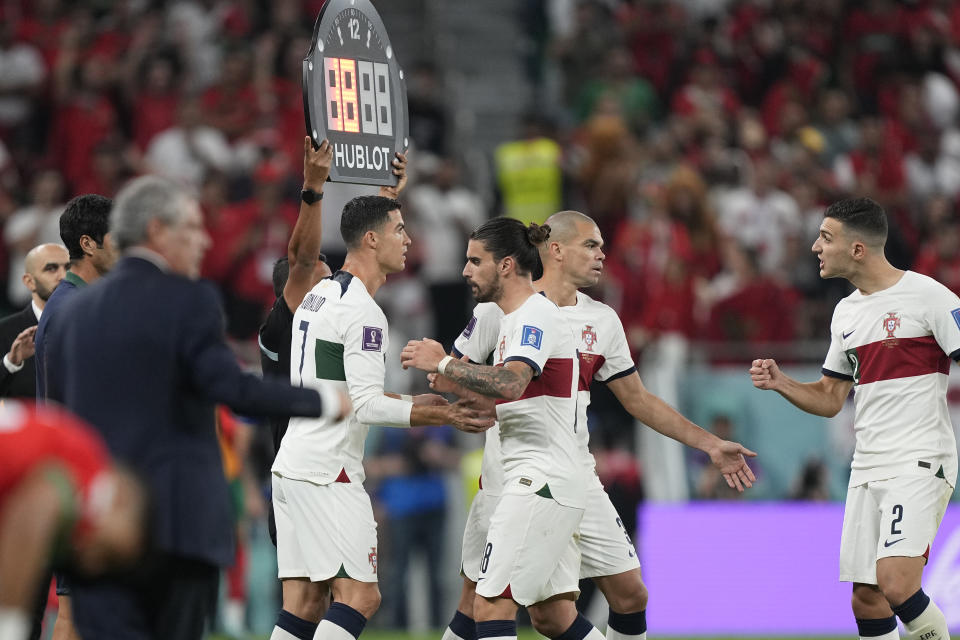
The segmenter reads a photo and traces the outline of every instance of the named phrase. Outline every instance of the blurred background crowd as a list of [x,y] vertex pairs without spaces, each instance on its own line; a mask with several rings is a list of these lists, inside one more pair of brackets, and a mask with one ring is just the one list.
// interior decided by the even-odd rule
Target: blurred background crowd
[[[794,412],[781,400],[751,396],[746,363],[762,354],[818,375],[834,304],[849,292],[845,282],[821,281],[810,249],[826,204],[843,197],[869,195],[885,207],[892,225],[887,251],[893,265],[929,274],[960,294],[960,4],[949,0],[488,0],[385,0],[376,3],[407,73],[411,140],[410,183],[401,198],[414,242],[406,272],[392,277],[378,298],[391,322],[391,344],[403,346],[407,337],[435,336],[449,347],[469,317],[471,301],[460,276],[466,233],[493,214],[537,221],[568,207],[596,218],[607,242],[605,278],[592,294],[618,310],[646,385],[705,427],[759,450],[760,485],[747,498],[834,500],[843,495],[853,438],[849,414],[827,422]],[[0,307],[17,311],[30,301],[21,279],[24,254],[40,242],[59,242],[58,218],[68,198],[89,191],[111,197],[128,178],[150,172],[170,177],[198,193],[213,243],[203,271],[222,291],[228,329],[240,360],[256,367],[256,330],[274,298],[270,274],[296,219],[302,167],[301,65],[322,0],[0,0],[0,272]],[[405,583],[409,558],[420,554],[429,606],[417,615],[431,627],[445,623],[455,596],[459,534],[482,443],[442,429],[372,430],[367,475],[380,512],[385,625],[409,625]],[[675,446],[636,424],[599,388],[590,417],[599,470],[625,517],[640,500],[733,499],[704,457]],[[266,564],[263,495],[271,450],[266,432],[240,417],[226,420],[227,470],[244,490],[242,528],[252,550],[229,581],[224,618],[231,629],[264,626],[243,604],[256,600],[247,590],[269,590],[269,568],[251,582],[258,557]],[[344,250],[336,232],[340,204],[363,188],[333,184],[324,203],[325,248],[335,269]],[[391,391],[420,391],[425,382],[394,367],[387,380]]]

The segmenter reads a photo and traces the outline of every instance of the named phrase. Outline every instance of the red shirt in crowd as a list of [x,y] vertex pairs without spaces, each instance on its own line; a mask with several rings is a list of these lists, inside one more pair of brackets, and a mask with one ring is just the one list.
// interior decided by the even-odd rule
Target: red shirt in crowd
[[620,284],[622,296],[618,311],[625,328],[642,328],[652,333],[677,332],[691,338],[695,333],[693,271],[691,262],[694,254],[687,230],[679,223],[659,219],[636,223],[624,223],[616,233],[614,257],[608,264],[609,275]]
[[248,84],[238,88],[231,88],[220,85],[212,87],[204,92],[201,100],[203,111],[210,125],[215,126],[223,132],[231,142],[250,132],[255,124],[257,116],[257,95],[252,85]]
[[211,250],[206,254],[202,271],[204,275],[232,292],[242,299],[250,301],[262,301],[266,309],[275,299],[272,283],[272,270],[274,262],[287,254],[287,244],[298,214],[298,207],[286,202],[281,203],[271,215],[265,215],[258,200],[252,199],[247,201],[224,207],[214,221],[208,222],[208,231],[213,241]]
[[765,276],[759,276],[729,296],[716,302],[711,310],[710,318],[704,331],[706,339],[719,342],[788,342],[794,338],[795,332],[798,295],[793,289],[782,285]]
[[146,151],[151,140],[158,133],[174,126],[176,119],[177,110],[180,100],[180,95],[176,92],[158,94],[143,92],[135,97],[132,115],[133,140],[140,151]]
[[116,131],[117,114],[112,103],[104,95],[88,95],[79,97],[65,104],[61,105],[56,114],[50,142],[51,158],[56,162],[71,186],[81,184],[94,179],[91,163],[93,150]]

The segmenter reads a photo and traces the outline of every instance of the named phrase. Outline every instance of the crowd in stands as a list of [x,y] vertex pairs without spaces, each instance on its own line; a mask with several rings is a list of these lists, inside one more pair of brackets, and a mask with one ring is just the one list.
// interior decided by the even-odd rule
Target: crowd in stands
[[[809,250],[824,205],[845,195],[870,195],[885,205],[892,220],[890,251],[894,264],[927,273],[960,291],[957,200],[960,193],[960,92],[960,6],[946,0],[730,1],[720,10],[678,0],[525,0],[519,13],[531,41],[529,75],[538,95],[521,140],[504,144],[494,158],[502,211],[534,220],[562,207],[584,210],[601,222],[610,249],[604,298],[620,309],[636,351],[665,331],[720,344],[729,341],[781,342],[823,337],[828,313],[844,287],[820,281]],[[43,0],[0,4],[0,218],[4,225],[1,266],[19,265],[27,248],[56,239],[60,205],[78,192],[111,195],[132,175],[155,172],[190,186],[200,194],[213,241],[204,274],[222,288],[235,337],[250,337],[272,297],[269,264],[283,254],[296,209],[303,116],[300,89],[301,62],[321,0],[107,3]],[[446,110],[427,86],[439,75],[430,64],[411,64],[412,143],[424,158],[420,189],[410,188],[408,202],[432,233],[444,206],[456,211],[456,224],[444,226],[449,238],[492,214],[473,193],[457,188],[456,161],[448,156]],[[456,260],[439,248],[457,244],[438,237],[417,255],[435,300],[453,290]],[[8,269],[8,306],[17,307],[27,299],[16,268]],[[541,164],[533,182],[510,162],[533,157]]]
[[[606,299],[619,309],[636,351],[666,332],[717,344],[714,362],[729,360],[724,341],[777,343],[826,338],[832,305],[848,291],[836,282],[821,282],[811,250],[825,205],[843,197],[867,195],[884,205],[892,222],[888,252],[894,265],[927,273],[960,292],[960,215],[960,130],[956,124],[960,100],[960,4],[946,0],[869,0],[865,2],[781,0],[699,3],[674,0],[530,0],[522,15],[531,46],[530,81],[539,84],[537,112],[551,115],[552,134],[529,134],[528,140],[552,139],[557,145],[555,169],[564,179],[563,205],[585,211],[601,221],[609,247]],[[500,177],[510,194],[509,168],[499,168]]]

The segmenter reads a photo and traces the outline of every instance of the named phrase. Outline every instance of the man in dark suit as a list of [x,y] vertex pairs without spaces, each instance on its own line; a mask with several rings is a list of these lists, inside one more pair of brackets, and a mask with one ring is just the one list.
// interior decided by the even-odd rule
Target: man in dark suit
[[50,393],[62,393],[67,407],[99,429],[113,456],[143,474],[153,502],[153,557],[143,565],[153,570],[128,582],[113,581],[73,584],[75,626],[84,640],[104,638],[199,640],[216,596],[219,569],[233,561],[234,530],[214,423],[214,403],[223,403],[244,414],[316,416],[332,418],[350,412],[349,398],[331,385],[317,391],[291,387],[287,381],[264,379],[242,372],[224,339],[223,316],[214,290],[197,280],[203,255],[210,243],[197,203],[167,180],[148,176],[134,180],[119,192],[111,217],[111,234],[123,257],[102,281],[77,293],[62,310],[71,319],[62,332],[62,352],[70,355],[66,366],[49,372]]
[[0,345],[9,345],[0,370],[0,397],[34,398],[36,394],[34,355],[34,336],[39,319],[48,299],[64,277],[69,263],[68,253],[63,246],[55,244],[42,244],[32,249],[25,257],[23,281],[31,293],[31,303],[21,311],[0,320]]

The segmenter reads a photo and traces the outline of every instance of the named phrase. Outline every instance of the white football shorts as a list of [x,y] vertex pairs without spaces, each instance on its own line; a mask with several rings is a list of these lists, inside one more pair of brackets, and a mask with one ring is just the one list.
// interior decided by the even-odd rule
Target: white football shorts
[[638,568],[640,564],[637,552],[629,536],[617,511],[597,476],[593,474],[593,482],[588,490],[586,508],[580,525],[578,543],[581,555],[581,562],[579,575],[582,579],[615,575]]
[[492,514],[500,496],[489,495],[482,488],[476,494],[471,504],[464,529],[461,554],[461,571],[464,576],[473,582],[477,583],[480,572],[480,565],[487,539]]
[[577,530],[583,515],[583,509],[564,506],[552,499],[531,493],[526,495],[506,494],[499,498],[491,518],[488,536],[480,561],[480,570],[476,593],[487,598],[510,597],[520,605],[528,606],[562,593],[572,593],[579,595],[578,583],[580,555],[576,540]]
[[870,482],[849,488],[845,506],[840,553],[840,581],[877,585],[876,564],[878,559],[888,557],[921,557],[929,552],[953,490],[945,480],[934,476],[901,476],[894,478]]
[[305,481],[289,479],[274,474],[272,478],[273,498],[277,530],[278,575],[280,579],[305,577],[315,582],[337,577],[347,577],[363,582],[377,582],[377,529],[370,500],[362,485],[357,483],[334,483],[318,485]]

